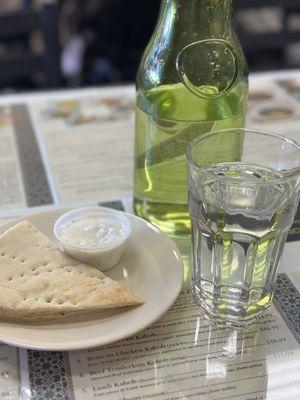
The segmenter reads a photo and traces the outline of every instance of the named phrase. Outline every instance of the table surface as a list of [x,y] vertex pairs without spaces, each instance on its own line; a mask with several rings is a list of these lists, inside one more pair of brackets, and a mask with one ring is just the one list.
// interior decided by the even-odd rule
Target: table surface
[[[80,400],[104,398],[120,400],[156,399],[233,399],[242,400],[279,399],[300,400],[300,267],[298,263],[300,230],[300,216],[297,215],[282,261],[274,305],[262,318],[254,329],[247,331],[217,329],[206,324],[196,312],[186,285],[174,306],[160,321],[138,335],[104,348],[66,353],[33,351],[0,344],[0,399],[70,399]],[[132,185],[135,93],[133,86],[125,86],[6,96],[0,97],[0,186],[0,223],[31,213],[63,206],[77,207],[83,205],[102,204],[132,212]],[[300,142],[300,70],[283,72],[251,75],[247,126],[280,133]],[[178,242],[185,258],[189,258],[188,243]]]

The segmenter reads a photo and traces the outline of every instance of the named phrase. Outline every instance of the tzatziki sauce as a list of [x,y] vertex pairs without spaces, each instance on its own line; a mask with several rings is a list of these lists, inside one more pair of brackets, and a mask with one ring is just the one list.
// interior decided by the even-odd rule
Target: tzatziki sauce
[[102,216],[89,216],[72,220],[61,227],[60,234],[61,239],[70,246],[94,249],[113,246],[120,242],[126,234],[126,224],[121,220],[116,218],[112,215],[104,215]]

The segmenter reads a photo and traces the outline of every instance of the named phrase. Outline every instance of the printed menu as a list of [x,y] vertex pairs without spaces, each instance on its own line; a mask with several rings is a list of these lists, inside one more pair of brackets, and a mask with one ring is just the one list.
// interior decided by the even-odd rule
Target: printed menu
[[19,398],[19,382],[18,359],[18,354],[17,348],[10,346],[5,345],[7,344],[0,343],[0,399],[5,400],[14,400]]
[[[133,337],[101,348],[67,353],[24,351],[4,344],[0,345],[0,398],[5,400],[55,398],[82,400],[107,398],[112,400],[175,399],[236,400],[300,400],[300,323],[299,319],[300,299],[300,276],[297,260],[299,256],[297,240],[300,236],[300,213],[292,231],[293,243],[288,244],[283,262],[282,279],[274,305],[261,317],[256,325],[244,331],[212,327],[204,318],[193,302],[189,290],[185,289],[168,313],[153,325]],[[2,144],[0,152],[0,222],[7,222],[18,216],[55,206],[94,204],[132,196],[134,100],[134,87],[85,90],[67,93],[16,96],[0,99],[0,140]],[[247,126],[277,132],[299,141],[299,106],[300,80],[297,74],[290,74],[288,79],[284,76],[256,76],[252,78]],[[124,203],[127,211],[133,211],[128,197]],[[20,359],[22,364],[21,373],[19,366]]]
[[2,106],[0,109],[0,171],[0,210],[24,207],[26,206],[26,202],[23,184],[22,183],[22,177],[14,135],[14,131],[13,116],[10,107]]
[[134,135],[134,88],[125,88],[111,89],[95,95],[84,96],[74,100],[61,100],[41,102],[32,107],[35,126],[41,137],[48,163],[53,176],[54,186],[59,202],[65,202],[100,199],[107,200],[130,195],[132,191]]
[[212,326],[202,318],[188,291],[184,291],[170,310],[162,319],[148,329],[133,337],[100,349],[75,352],[69,354],[75,396],[75,400],[86,400],[106,398],[113,400],[138,400],[155,398],[164,400],[187,399],[223,400],[227,399],[250,400],[281,400],[285,398],[291,400],[298,400],[300,393],[300,352],[299,345],[274,306],[260,318],[254,327],[244,330],[219,328]]

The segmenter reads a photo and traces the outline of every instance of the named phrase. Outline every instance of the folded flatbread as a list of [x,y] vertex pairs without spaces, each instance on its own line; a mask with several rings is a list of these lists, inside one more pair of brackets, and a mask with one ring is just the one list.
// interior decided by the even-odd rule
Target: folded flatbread
[[72,258],[54,246],[49,239],[28,221],[23,221],[12,227],[0,236],[0,317],[10,318],[27,321],[35,321],[51,319],[71,314],[95,313],[101,310],[143,304],[142,299],[130,290],[109,278],[97,269]]

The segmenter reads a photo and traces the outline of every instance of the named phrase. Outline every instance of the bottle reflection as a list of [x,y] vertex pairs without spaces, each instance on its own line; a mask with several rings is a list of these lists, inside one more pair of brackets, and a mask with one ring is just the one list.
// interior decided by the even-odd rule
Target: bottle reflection
[[[199,317],[196,322],[194,340],[195,338],[195,347],[200,346],[200,340],[203,347],[203,336],[206,336],[205,382],[210,388],[210,396],[221,388],[222,392],[227,388],[232,396],[237,396],[243,394],[259,393],[263,394],[267,388],[268,384],[268,377],[266,365],[266,341],[265,334],[260,331],[258,326],[254,326],[243,330],[234,328],[226,328],[210,325],[209,321],[204,321]],[[258,400],[260,397],[255,395],[253,398]]]
[[188,287],[190,283],[190,270],[191,270],[190,266],[192,261],[191,256],[191,240],[190,235],[182,236],[175,236],[170,235],[170,237],[176,244],[181,254],[183,263],[184,265],[184,287]]

